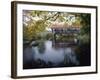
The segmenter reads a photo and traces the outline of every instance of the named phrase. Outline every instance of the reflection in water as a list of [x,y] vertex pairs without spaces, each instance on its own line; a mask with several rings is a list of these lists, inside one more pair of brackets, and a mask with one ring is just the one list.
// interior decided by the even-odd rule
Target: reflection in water
[[70,66],[68,67],[74,66],[78,66],[80,63],[77,57],[77,54],[75,52],[73,47],[60,47],[56,48],[52,46],[52,41],[41,41],[38,46],[34,46],[25,48],[23,54],[24,54],[23,57],[23,68],[25,69],[38,68],[42,68],[57,67],[65,67]]

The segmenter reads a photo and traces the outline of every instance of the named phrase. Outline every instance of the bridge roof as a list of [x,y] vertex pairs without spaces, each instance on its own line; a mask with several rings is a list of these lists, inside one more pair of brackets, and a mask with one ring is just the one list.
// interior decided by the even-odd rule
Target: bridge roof
[[60,23],[56,22],[57,23],[52,23],[50,26],[51,29],[56,29],[69,28],[80,28],[80,24],[72,23],[74,24],[70,25],[67,23],[62,23],[64,22]]

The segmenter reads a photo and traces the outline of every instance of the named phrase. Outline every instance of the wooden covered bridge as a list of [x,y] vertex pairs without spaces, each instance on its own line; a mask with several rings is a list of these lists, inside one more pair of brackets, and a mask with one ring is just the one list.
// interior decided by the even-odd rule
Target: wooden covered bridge
[[[69,25],[66,23],[53,23],[51,26],[52,31],[53,35],[53,44],[74,44],[76,41],[77,43],[77,37],[75,37],[79,34],[80,30],[80,25],[79,24],[75,24]],[[71,37],[71,39],[68,39],[68,37],[67,38],[67,40],[64,40],[60,38],[59,40],[58,37],[59,35],[60,37],[64,35],[65,36],[68,36]],[[58,46],[59,45],[57,45],[57,46]]]

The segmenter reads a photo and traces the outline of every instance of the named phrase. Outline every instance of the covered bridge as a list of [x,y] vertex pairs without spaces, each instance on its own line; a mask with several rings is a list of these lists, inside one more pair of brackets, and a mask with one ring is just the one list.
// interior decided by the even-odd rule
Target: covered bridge
[[62,40],[58,41],[57,39],[57,35],[64,35],[69,36],[73,36],[73,39],[70,40],[65,43],[72,43],[76,41],[74,40],[78,39],[74,37],[78,34],[79,34],[80,30],[80,26],[81,28],[80,24],[73,23],[72,25],[68,25],[67,23],[60,23],[56,22],[58,23],[54,23],[50,25],[51,31],[52,29],[53,37],[53,42],[55,43],[59,42],[62,43],[63,41]]

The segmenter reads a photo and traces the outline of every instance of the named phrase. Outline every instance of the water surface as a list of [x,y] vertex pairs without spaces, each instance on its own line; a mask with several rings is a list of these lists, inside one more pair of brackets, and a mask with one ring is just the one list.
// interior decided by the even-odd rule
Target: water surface
[[59,67],[66,67],[79,66],[81,65],[80,60],[78,57],[79,54],[75,53],[75,48],[77,47],[76,45],[66,46],[68,45],[67,43],[63,43],[55,44],[51,41],[41,41],[37,46],[33,46],[29,47],[31,46],[26,47],[23,51],[23,68],[26,69],[42,68],[46,68]]

